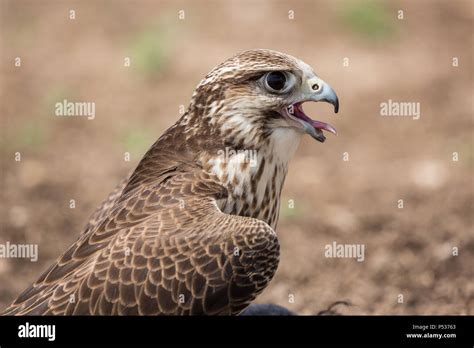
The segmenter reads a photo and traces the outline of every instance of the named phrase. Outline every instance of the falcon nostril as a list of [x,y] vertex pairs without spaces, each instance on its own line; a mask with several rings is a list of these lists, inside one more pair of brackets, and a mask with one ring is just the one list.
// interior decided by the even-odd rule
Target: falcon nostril
[[312,85],[312,89],[315,91],[318,91],[320,88],[319,84],[316,83]]

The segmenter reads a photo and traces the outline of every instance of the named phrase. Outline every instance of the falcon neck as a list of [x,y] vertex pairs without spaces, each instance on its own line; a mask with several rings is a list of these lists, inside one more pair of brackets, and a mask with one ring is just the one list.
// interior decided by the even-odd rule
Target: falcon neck
[[227,198],[219,201],[218,206],[225,213],[256,218],[266,222],[273,228],[277,226],[281,193],[288,168],[288,164],[294,153],[299,143],[301,134],[291,129],[274,129],[272,134],[266,138],[258,149],[245,149],[236,150],[228,147],[218,150],[217,154],[209,158],[204,166],[206,170],[217,175],[222,184],[228,189],[229,194]]

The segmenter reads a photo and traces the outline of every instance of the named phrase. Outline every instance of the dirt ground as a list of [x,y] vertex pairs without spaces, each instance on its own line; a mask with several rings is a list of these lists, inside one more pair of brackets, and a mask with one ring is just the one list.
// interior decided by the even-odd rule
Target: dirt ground
[[[349,301],[352,306],[336,306],[342,314],[474,314],[473,147],[473,59],[472,54],[473,2],[468,0],[375,2],[369,1],[190,1],[186,2],[120,1],[96,1],[78,2],[1,0],[1,120],[0,243],[31,243],[39,245],[39,260],[0,259],[0,311],[5,307],[75,240],[95,207],[136,164],[153,141],[179,117],[180,105],[187,105],[195,85],[212,67],[240,51],[251,48],[268,48],[286,52],[306,61],[337,91],[341,104],[339,114],[333,115],[329,104],[305,104],[305,111],[314,118],[330,122],[338,129],[338,137],[329,135],[324,145],[306,137],[291,164],[284,191],[278,232],[281,244],[281,262],[275,278],[256,302],[280,304],[300,314],[315,314],[337,301]],[[63,100],[96,102],[96,119],[56,117],[54,105]],[[421,103],[420,118],[380,116],[380,104],[389,100]],[[362,263],[350,258],[325,258],[325,246],[334,242],[365,245],[365,258]],[[21,67],[15,67],[15,57],[21,57]],[[131,67],[124,66],[125,57],[130,57]],[[125,152],[130,152],[131,161],[124,161]],[[76,19],[70,19],[70,10],[75,10]],[[16,152],[21,153],[21,161],[15,161]],[[70,199],[75,200],[75,209],[70,208]]]

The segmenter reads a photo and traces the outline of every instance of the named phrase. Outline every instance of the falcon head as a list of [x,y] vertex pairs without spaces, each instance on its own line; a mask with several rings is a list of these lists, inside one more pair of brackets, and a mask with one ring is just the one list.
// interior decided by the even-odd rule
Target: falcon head
[[200,83],[195,90],[190,107],[194,114],[199,118],[199,122],[205,122],[207,127],[211,126],[220,134],[246,146],[251,146],[278,130],[278,136],[295,135],[298,139],[302,134],[306,133],[321,142],[325,141],[324,131],[336,134],[335,128],[329,124],[312,119],[305,114],[302,107],[303,103],[310,101],[323,101],[333,104],[336,114],[339,107],[338,97],[334,91],[327,83],[317,76],[309,65],[298,59],[286,54],[270,50],[256,49],[243,52],[224,62],[212,70]]

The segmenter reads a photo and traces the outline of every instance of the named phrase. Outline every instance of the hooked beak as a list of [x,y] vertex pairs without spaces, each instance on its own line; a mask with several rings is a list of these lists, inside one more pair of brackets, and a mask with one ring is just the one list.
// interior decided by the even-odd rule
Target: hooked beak
[[330,132],[336,135],[337,133],[336,129],[331,125],[321,121],[313,120],[305,114],[302,108],[302,104],[307,101],[313,101],[317,102],[322,101],[330,103],[334,106],[334,112],[337,113],[339,109],[339,100],[334,90],[324,81],[318,77],[314,77],[306,81],[306,82],[302,87],[302,98],[285,109],[282,114],[290,119],[295,123],[297,127],[303,130],[315,139],[321,142],[324,142],[326,138],[323,133],[323,130]]
[[337,96],[335,92],[331,87],[331,86],[324,81],[316,77],[307,81],[307,87],[305,93],[308,97],[307,101],[308,100],[316,101],[324,101],[329,103],[334,106],[334,112],[338,114],[339,106],[339,101]]

